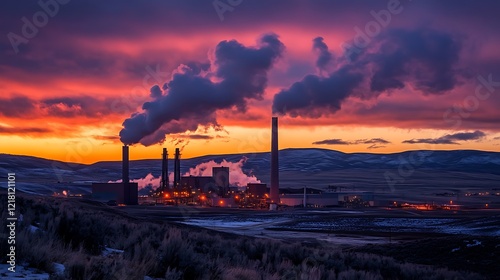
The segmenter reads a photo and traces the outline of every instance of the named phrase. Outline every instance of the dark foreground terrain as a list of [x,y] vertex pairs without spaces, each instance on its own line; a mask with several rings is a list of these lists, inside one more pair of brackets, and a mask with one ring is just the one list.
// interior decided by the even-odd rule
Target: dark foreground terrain
[[[468,236],[453,235],[451,240],[445,236],[430,238],[420,243],[405,242],[340,248],[337,244],[318,239],[314,242],[296,239],[260,238],[218,231],[179,223],[180,219],[189,219],[196,216],[209,218],[212,214],[196,210],[170,209],[171,214],[177,212],[178,222],[161,219],[162,212],[147,218],[141,217],[141,211],[161,210],[162,208],[146,208],[139,206],[126,209],[119,207],[109,207],[93,201],[21,195],[17,199],[17,207],[23,215],[23,221],[19,223],[17,233],[17,264],[39,269],[52,279],[292,279],[493,279],[499,273],[496,259],[498,255],[498,237]],[[7,253],[6,231],[3,227],[0,243],[0,251],[3,264]],[[1,195],[2,220],[6,221],[6,197]],[[437,250],[449,250],[449,254],[425,254]],[[10,277],[7,272],[1,271],[0,278]],[[224,216],[240,216],[239,211]],[[454,258],[458,263],[442,258]],[[251,215],[256,213],[247,212],[243,215]]]

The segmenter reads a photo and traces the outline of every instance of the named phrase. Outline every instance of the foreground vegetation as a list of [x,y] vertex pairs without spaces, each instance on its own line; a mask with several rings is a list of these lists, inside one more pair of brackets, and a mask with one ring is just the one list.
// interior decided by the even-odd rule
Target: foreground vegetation
[[[483,279],[480,275],[467,272],[459,272],[427,265],[403,263],[392,258],[378,255],[356,252],[345,252],[325,246],[319,247],[296,244],[287,244],[277,241],[225,234],[198,228],[178,226],[174,224],[149,222],[130,218],[108,207],[89,202],[48,197],[17,196],[17,207],[23,215],[23,220],[20,224],[17,233],[17,256],[30,266],[51,273],[51,279],[142,279],[146,276],[165,279],[365,279]],[[7,243],[3,234],[0,243],[0,252],[5,264],[7,251]],[[53,263],[62,263],[66,268],[63,275],[54,273]],[[6,196],[1,196],[1,206],[2,220],[6,221]],[[105,247],[122,250],[123,253],[102,254]],[[6,233],[5,226],[1,232]]]

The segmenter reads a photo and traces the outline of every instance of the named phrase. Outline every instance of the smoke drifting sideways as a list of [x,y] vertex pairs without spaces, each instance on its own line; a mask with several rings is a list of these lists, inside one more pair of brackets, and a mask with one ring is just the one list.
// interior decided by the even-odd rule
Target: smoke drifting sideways
[[[354,97],[362,100],[373,99],[384,93],[390,94],[395,91],[409,86],[425,95],[438,94],[443,94],[455,88],[458,84],[463,71],[457,68],[461,46],[461,41],[450,34],[426,28],[421,28],[416,30],[396,29],[390,29],[373,38],[369,45],[361,49],[355,49],[358,53],[353,61],[348,61],[343,57],[335,58],[330,52],[322,37],[314,38],[313,43],[313,49],[318,55],[316,66],[322,75],[307,75],[300,81],[293,83],[290,88],[281,90],[274,96],[273,105],[273,113],[283,115],[317,118],[334,113],[341,109],[341,105],[347,98]],[[333,69],[325,76],[323,72],[329,69]]]
[[[161,177],[155,177],[152,173],[148,173],[145,177],[136,179],[131,179],[130,182],[137,183],[138,185],[138,190],[141,190],[147,187],[151,187],[151,188],[155,189],[160,185]],[[121,183],[123,179],[118,179],[120,180],[112,181],[108,181],[108,183]],[[169,173],[169,178],[171,175],[171,182],[173,179],[173,173]]]
[[258,41],[257,47],[246,47],[234,40],[228,41],[222,41],[216,46],[213,64],[193,63],[180,66],[169,81],[161,88],[157,85],[152,88],[150,96],[152,100],[143,104],[141,112],[136,112],[123,122],[123,128],[119,133],[121,142],[128,145],[140,143],[146,146],[164,142],[166,135],[174,133],[183,133],[189,131],[196,131],[198,127],[212,127],[218,130],[222,129],[216,118],[216,111],[234,108],[241,112],[245,112],[247,108],[247,101],[251,99],[262,100],[264,91],[267,86],[267,73],[286,48],[275,33],[262,36]]
[[[242,169],[244,163],[246,162],[247,158],[243,157],[239,162],[232,162],[224,160],[218,163],[213,160],[201,163],[190,169],[181,176],[212,176],[212,167],[229,167],[229,181],[232,186],[245,187],[249,183],[260,183],[261,181],[254,175],[247,175]],[[138,189],[141,190],[147,187],[151,188],[153,190],[157,189],[160,184],[161,177],[155,177],[151,172],[144,177],[136,179],[131,179],[130,181],[138,184]],[[169,172],[169,181],[173,182],[174,177],[173,172]],[[108,183],[121,183],[122,179],[114,181],[108,181]]]
[[237,162],[229,162],[224,159],[222,162],[218,163],[213,160],[206,162],[200,164],[189,170],[184,176],[212,176],[212,167],[229,167],[229,181],[231,185],[241,187],[245,187],[249,183],[260,183],[261,181],[254,175],[248,175],[243,172],[242,168],[247,159],[248,158],[244,157]]

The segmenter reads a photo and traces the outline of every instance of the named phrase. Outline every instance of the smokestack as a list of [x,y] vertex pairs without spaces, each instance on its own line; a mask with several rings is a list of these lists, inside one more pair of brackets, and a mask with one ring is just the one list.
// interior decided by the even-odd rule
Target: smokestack
[[122,181],[124,184],[125,185],[129,183],[129,147],[126,145],[125,144],[122,148]]
[[279,202],[279,180],[278,157],[278,117],[272,117],[272,129],[271,152],[271,180],[270,195],[271,203],[278,204]]
[[306,191],[307,187],[305,185],[304,187],[303,202],[303,207],[305,208],[307,207],[306,196]]
[[163,148],[162,158],[162,162],[161,181],[161,190],[165,190],[168,189],[169,184],[168,179],[169,181],[168,174],[168,153],[166,148]]
[[176,148],[175,152],[174,165],[174,188],[177,188],[180,183],[180,152],[179,148]]

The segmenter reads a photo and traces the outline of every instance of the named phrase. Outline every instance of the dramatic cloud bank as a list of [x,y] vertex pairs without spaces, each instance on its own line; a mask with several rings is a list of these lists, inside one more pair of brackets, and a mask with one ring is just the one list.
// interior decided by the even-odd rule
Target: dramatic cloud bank
[[118,98],[109,97],[107,98],[98,98],[84,95],[68,97],[50,97],[37,100],[23,95],[17,95],[10,97],[0,97],[0,116],[12,118],[37,118],[49,116],[51,117],[70,118],[80,117],[93,118],[99,118],[110,115],[123,113],[118,110],[114,111],[109,108]]
[[[408,86],[425,94],[442,94],[451,90],[457,86],[460,72],[457,68],[457,64],[461,47],[460,41],[450,34],[426,28],[412,30],[402,29],[389,29],[374,39],[374,41],[357,55],[351,63],[342,58],[336,61],[335,69],[326,76],[308,75],[287,89],[283,89],[274,96],[273,105],[273,112],[279,114],[286,114],[295,117],[300,116],[316,118],[333,113],[341,109],[342,104],[348,97],[356,97],[360,99],[370,99],[378,97],[382,93],[402,89]],[[316,65],[320,70],[325,70],[327,65],[332,62],[332,57],[322,37],[313,40],[313,48],[318,54]]]
[[152,101],[144,103],[142,112],[134,114],[123,122],[123,128],[120,132],[120,139],[125,144],[131,144],[140,143],[146,146],[164,141],[166,134],[181,133],[188,131],[196,131],[198,126],[220,128],[215,115],[216,110],[236,108],[239,112],[245,112],[247,108],[247,100],[252,99],[262,100],[264,91],[267,85],[267,72],[281,55],[285,46],[280,42],[277,35],[270,34],[260,37],[257,48],[251,47],[246,47],[234,40],[220,42],[215,49],[215,59],[212,71],[207,64],[195,63],[181,66],[168,83],[161,88],[155,85],[151,90]]

